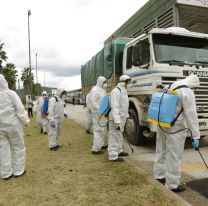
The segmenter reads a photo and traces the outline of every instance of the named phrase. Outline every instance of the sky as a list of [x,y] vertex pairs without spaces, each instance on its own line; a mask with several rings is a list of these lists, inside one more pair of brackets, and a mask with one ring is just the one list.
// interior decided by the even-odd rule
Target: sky
[[28,25],[28,10],[32,10],[29,18],[30,26],[31,62],[35,77],[36,60],[35,55],[37,55],[38,82],[49,87],[53,87],[62,88],[69,91],[81,88],[81,82],[80,71],[81,65],[85,63],[100,50],[103,48],[104,42],[108,37],[145,4],[149,0],[17,0],[5,0],[7,1],[0,0],[1,4],[0,21],[0,40],[5,44],[4,47],[8,57],[7,63],[14,63],[18,71],[19,77],[23,68],[29,67]]

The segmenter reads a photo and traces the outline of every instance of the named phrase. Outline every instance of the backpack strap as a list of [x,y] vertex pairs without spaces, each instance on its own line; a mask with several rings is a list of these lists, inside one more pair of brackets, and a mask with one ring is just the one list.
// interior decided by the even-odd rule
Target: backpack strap
[[181,114],[183,111],[183,107],[176,117],[171,123],[171,126],[175,126],[174,125],[178,118]]
[[184,88],[190,88],[186,85],[181,85],[179,86],[178,86],[172,90],[174,90]]
[[[108,116],[111,111],[110,101],[109,103],[109,107],[107,109],[107,114],[104,116],[108,117]],[[114,87],[117,88],[121,93],[121,89],[118,87]]]
[[121,92],[121,88],[117,87],[116,88]]
[[[183,111],[183,107],[176,117],[171,123],[171,126],[175,126],[174,125],[178,118],[181,114]],[[173,89],[174,90],[184,88],[190,88],[186,85],[181,85]]]
[[58,101],[58,99],[55,95],[54,97],[56,100],[57,103]]

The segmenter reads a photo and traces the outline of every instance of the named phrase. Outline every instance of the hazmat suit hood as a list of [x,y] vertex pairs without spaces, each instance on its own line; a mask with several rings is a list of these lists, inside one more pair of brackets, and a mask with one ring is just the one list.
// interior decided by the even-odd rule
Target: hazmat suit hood
[[97,82],[96,86],[100,88],[103,88],[103,82],[106,81],[106,78],[102,76],[99,76],[97,80]]
[[131,78],[127,75],[122,75],[119,80],[118,86],[125,86],[126,84],[127,83],[131,81]]
[[43,95],[47,95],[47,91],[43,91],[42,94]]
[[57,89],[56,95],[60,97],[63,92],[66,90],[62,89]]
[[8,84],[5,78],[1,73],[0,75],[0,90],[6,90],[10,89],[8,88]]
[[178,81],[173,84],[173,87],[177,87],[181,85],[185,85],[189,87],[190,88],[196,88],[200,86],[200,82],[198,76],[195,75],[191,75],[186,78],[182,80]]
[[121,81],[119,82],[127,82],[131,80],[131,78],[127,75],[122,75],[119,80]]

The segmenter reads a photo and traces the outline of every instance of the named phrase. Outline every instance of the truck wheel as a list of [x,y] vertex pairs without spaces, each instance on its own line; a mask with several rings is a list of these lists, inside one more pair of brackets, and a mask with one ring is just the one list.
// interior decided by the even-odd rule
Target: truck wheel
[[129,109],[129,117],[126,122],[125,126],[125,130],[124,132],[127,138],[132,145],[142,145],[144,142],[144,136],[142,135],[143,131],[142,127],[139,126],[139,121],[136,113],[133,109]]

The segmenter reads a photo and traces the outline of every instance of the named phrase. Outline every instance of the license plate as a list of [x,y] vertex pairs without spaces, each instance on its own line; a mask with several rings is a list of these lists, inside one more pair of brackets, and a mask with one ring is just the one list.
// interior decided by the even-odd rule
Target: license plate
[[192,74],[197,75],[199,77],[208,77],[208,71],[198,71],[184,70],[183,73],[184,76],[188,76]]

